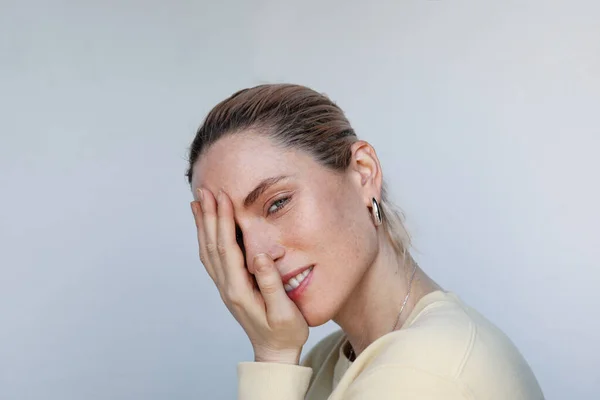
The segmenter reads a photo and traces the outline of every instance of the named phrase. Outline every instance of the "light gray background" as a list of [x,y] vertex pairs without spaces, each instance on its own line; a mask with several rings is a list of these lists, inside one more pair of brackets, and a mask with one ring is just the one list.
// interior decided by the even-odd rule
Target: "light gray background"
[[[407,215],[423,269],[489,317],[511,336],[535,371],[548,399],[587,399],[600,397],[600,306],[598,265],[600,112],[600,4],[596,1],[303,1],[14,1],[0,1],[0,400],[161,399],[233,399],[236,391],[236,362],[253,357],[247,339],[223,305],[198,260],[188,187],[184,179],[186,149],[209,107],[237,89],[263,82],[291,81],[306,84],[330,95],[345,109],[360,136],[376,146],[395,198]],[[328,325],[313,330],[308,348],[336,326]]]

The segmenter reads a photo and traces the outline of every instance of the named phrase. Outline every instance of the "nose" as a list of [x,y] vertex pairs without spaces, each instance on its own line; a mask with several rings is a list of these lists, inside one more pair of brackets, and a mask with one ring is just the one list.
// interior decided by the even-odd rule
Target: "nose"
[[271,257],[277,266],[279,260],[282,259],[285,253],[285,249],[280,243],[280,239],[277,230],[269,226],[259,225],[244,227],[236,226],[236,238],[244,255],[246,262],[246,269],[254,263],[254,257],[259,254],[264,253]]

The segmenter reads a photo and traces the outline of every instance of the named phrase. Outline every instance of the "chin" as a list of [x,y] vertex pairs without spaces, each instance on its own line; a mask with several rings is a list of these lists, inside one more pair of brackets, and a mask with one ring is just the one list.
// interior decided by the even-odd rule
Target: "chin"
[[322,325],[328,322],[332,319],[332,315],[325,310],[314,308],[310,310],[305,310],[301,309],[301,312],[305,319],[309,327],[317,327]]
[[331,320],[330,318],[305,318],[309,327],[317,327],[323,325]]

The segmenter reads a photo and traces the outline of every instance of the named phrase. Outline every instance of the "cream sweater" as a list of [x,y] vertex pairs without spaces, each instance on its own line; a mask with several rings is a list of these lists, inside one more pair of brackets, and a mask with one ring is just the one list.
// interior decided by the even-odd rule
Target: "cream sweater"
[[463,400],[485,399],[496,400],[544,399],[542,392],[532,371],[513,343],[495,326],[474,310],[468,307],[454,294],[438,291],[425,296],[418,302],[401,329],[383,336],[370,345],[351,363],[344,352],[348,342],[340,330],[321,340],[309,353],[300,366],[273,363],[243,362],[238,365],[238,388],[240,400],[343,400],[373,399],[380,400],[421,400],[426,399]]

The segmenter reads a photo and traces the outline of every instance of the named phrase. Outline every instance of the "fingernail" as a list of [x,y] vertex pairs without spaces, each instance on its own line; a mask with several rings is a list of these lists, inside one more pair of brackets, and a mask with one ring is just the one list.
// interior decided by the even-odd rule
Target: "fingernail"
[[204,202],[204,194],[202,189],[198,189],[199,199],[200,200],[200,204],[203,210],[204,204],[203,204]]

